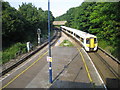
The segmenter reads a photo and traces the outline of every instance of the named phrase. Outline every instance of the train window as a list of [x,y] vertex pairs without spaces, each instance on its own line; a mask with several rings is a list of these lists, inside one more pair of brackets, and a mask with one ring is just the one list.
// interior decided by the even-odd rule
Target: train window
[[77,35],[76,36],[77,38],[81,38]]
[[84,42],[84,40],[85,39],[81,38],[81,42]]
[[66,32],[66,29],[62,29],[65,30]]
[[90,39],[88,37],[86,40],[86,44],[90,44]]
[[76,36],[75,32],[74,35],[75,36]]
[[97,38],[94,38],[94,42],[97,43]]

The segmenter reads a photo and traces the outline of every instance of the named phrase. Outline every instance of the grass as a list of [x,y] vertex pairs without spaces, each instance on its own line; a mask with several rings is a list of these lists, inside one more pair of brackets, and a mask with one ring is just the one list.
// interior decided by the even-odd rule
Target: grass
[[74,46],[69,40],[65,40],[59,45],[62,46],[70,47]]
[[2,52],[2,60],[0,60],[0,64],[3,64],[7,62],[11,59],[13,59],[17,57],[17,56],[26,52],[27,52],[26,48],[26,44],[18,43],[17,43],[12,46],[6,49]]
[[[27,52],[26,43],[25,44],[21,43],[17,43],[11,46],[12,47],[7,48],[1,52],[0,53],[0,65],[6,63],[12,59],[16,58],[18,56]],[[36,44],[38,43],[34,40],[36,42],[33,42],[34,46],[38,45]],[[54,32],[52,30],[51,32],[51,36],[52,36]],[[49,35],[46,34],[46,35],[43,36],[47,38],[47,36]]]
[[101,40],[100,42],[100,39],[98,43],[101,48],[105,49],[108,45],[106,42],[107,41]]
[[115,57],[119,60],[120,60],[120,48],[118,47],[113,47],[113,46],[108,44],[107,42],[103,40],[99,40],[99,46],[109,53]]
[[101,48],[102,48],[109,53],[111,53],[113,51],[113,47],[107,44],[107,42],[103,40],[99,40],[99,43],[98,43]]
[[101,48],[102,48],[109,53],[111,53],[112,49],[113,49],[112,46],[109,46],[106,41],[102,40],[100,41],[98,42],[100,43],[98,43]]

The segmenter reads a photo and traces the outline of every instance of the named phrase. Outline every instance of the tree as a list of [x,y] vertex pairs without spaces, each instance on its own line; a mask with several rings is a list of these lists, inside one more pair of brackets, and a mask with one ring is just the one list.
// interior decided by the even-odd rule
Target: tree
[[70,27],[74,28],[87,32],[91,33],[95,35],[97,35],[98,39],[101,40],[106,41],[108,46],[115,47],[113,48],[115,49],[111,50],[111,54],[112,53],[119,58],[120,58],[118,53],[120,53],[120,45],[119,47],[120,39],[120,11],[119,6],[120,8],[120,2],[89,2],[84,2],[78,7],[69,9],[66,13],[61,16],[56,18],[58,20],[67,20],[67,24],[66,25]]
[[[3,47],[9,46],[15,43],[20,42],[27,42],[25,41],[37,42],[37,30],[39,27],[42,31],[42,36],[47,35],[47,20],[48,16],[47,15],[47,11],[44,11],[40,8],[38,9],[30,3],[26,4],[27,3],[22,3],[22,5],[18,7],[20,8],[17,10],[14,8],[10,6],[8,2],[2,2],[3,6],[2,4],[2,21],[3,29],[2,27],[3,31],[2,33],[3,39]],[[51,14],[53,13],[50,13],[51,21],[51,25],[52,27],[52,22],[54,19],[53,15]]]
[[3,42],[3,46],[6,45],[8,44],[6,43],[10,43],[14,42],[19,41],[23,38],[19,37],[18,36],[18,32],[20,36],[20,34],[23,30],[23,22],[22,22],[20,17],[19,16],[19,12],[14,8],[10,6],[8,2],[3,2],[2,5],[2,30]]

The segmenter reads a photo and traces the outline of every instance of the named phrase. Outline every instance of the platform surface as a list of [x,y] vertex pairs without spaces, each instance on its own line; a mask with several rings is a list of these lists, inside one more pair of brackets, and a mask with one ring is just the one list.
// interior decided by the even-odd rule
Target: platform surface
[[[47,52],[48,48],[44,50],[39,52],[28,60],[28,61],[32,63],[28,63],[24,65],[14,73],[13,72],[10,76],[3,80],[3,86],[7,85],[6,88],[100,88],[104,89],[103,83],[102,83],[98,74],[94,67],[94,66],[91,62],[90,58],[87,55],[85,51],[81,48],[80,47],[76,48],[75,46],[71,47],[60,47],[59,44],[65,39],[67,39],[71,41],[72,42],[68,37],[63,35],[65,37],[60,38],[56,44],[52,49],[52,57],[53,59],[52,64],[53,82],[51,85],[49,82],[49,62],[48,64],[47,59],[48,54]],[[92,79],[92,83],[90,79],[90,77]],[[28,67],[29,67],[27,70],[25,69]],[[87,66],[88,72],[86,69]],[[82,55],[80,53],[81,51]],[[83,59],[84,57],[84,61]],[[35,65],[32,65],[33,64]]]

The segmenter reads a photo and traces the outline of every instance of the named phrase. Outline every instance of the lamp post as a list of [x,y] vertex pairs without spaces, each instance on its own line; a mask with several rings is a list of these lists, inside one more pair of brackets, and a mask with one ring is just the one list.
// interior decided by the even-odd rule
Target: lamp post
[[50,40],[51,42],[50,37],[50,0],[48,0],[48,36],[49,48],[49,82],[52,83],[52,63],[51,50],[51,45]]
[[40,37],[41,31],[38,27],[37,31],[38,37],[38,45],[40,45]]

